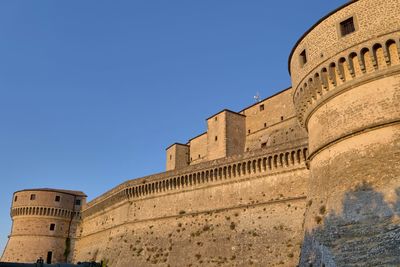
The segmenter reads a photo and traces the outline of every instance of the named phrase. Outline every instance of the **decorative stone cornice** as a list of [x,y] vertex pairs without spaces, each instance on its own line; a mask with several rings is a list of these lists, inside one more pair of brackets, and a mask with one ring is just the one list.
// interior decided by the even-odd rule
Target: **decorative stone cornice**
[[375,79],[398,70],[400,62],[400,32],[398,31],[393,33],[378,37],[354,46],[341,52],[334,57],[320,64],[316,67],[305,77],[301,81],[295,88],[293,99],[298,118],[303,127],[307,128],[307,122],[310,114],[322,103],[333,96],[355,86],[363,83],[367,80]]

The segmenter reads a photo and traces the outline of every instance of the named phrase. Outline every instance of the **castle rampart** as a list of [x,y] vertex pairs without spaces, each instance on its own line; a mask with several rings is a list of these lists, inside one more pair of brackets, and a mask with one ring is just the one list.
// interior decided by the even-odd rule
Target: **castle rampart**
[[[77,260],[107,260],[111,265],[126,266],[132,261],[141,266],[150,266],[156,264],[169,264],[180,266],[191,264],[195,266],[210,265],[215,261],[230,265],[246,266],[250,264],[263,265],[295,265],[299,255],[302,232],[302,214],[305,210],[307,170],[306,166],[307,144],[304,140],[291,147],[287,143],[287,148],[273,147],[191,166],[184,169],[128,181],[86,205],[83,211],[83,221],[80,241],[74,254]],[[265,250],[265,244],[269,244],[269,249]]]
[[227,158],[223,158],[205,163],[193,165],[182,170],[171,171],[128,181],[120,185],[90,202],[84,207],[83,214],[85,216],[103,210],[104,208],[130,198],[138,198],[171,193],[169,192],[183,191],[187,189],[203,188],[211,183],[222,183],[228,179],[235,179],[246,178],[261,173],[273,173],[285,171],[298,164],[304,164],[307,157],[308,150],[306,140],[304,139],[296,145],[285,149],[281,146],[277,147],[273,147],[268,150],[264,149]]
[[[288,59],[293,86],[237,112],[222,110],[207,119],[207,131],[182,144],[176,143],[167,148],[166,172],[127,181],[85,204],[85,196],[81,192],[46,189],[26,190],[15,193],[11,210],[13,221],[12,233],[2,259],[6,261],[31,261],[51,251],[54,259],[60,262],[66,259],[64,252],[71,250],[68,260],[79,261],[104,261],[110,266],[249,266],[345,266],[396,266],[400,264],[400,109],[400,2],[396,0],[360,0],[349,2],[323,18],[300,38]],[[83,207],[73,206],[78,196],[82,201]],[[64,242],[69,238],[73,241],[68,249]]]

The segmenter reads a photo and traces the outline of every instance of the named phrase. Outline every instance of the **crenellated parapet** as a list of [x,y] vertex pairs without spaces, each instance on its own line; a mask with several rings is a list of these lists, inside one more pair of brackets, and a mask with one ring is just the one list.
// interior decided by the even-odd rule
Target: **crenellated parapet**
[[353,87],[357,84],[363,83],[388,73],[395,73],[400,71],[400,31],[398,31],[357,45],[339,53],[336,57],[317,66],[311,73],[301,80],[295,90],[294,97],[294,101],[299,120],[303,126],[307,126],[307,119],[315,108],[325,101],[333,96]]
[[271,151],[261,150],[251,153],[246,153],[228,158],[208,162],[188,167],[178,171],[172,171],[128,181],[120,185],[96,199],[88,203],[84,208],[83,213],[83,217],[90,216],[112,206],[125,201],[134,201],[139,199],[155,197],[160,195],[181,193],[190,190],[202,189],[206,187],[242,179],[247,179],[261,175],[273,175],[281,172],[290,171],[299,168],[305,168],[308,155],[308,149],[307,142],[304,140],[296,146],[284,149]]
[[308,31],[303,36],[297,43],[293,50],[289,59],[289,65],[294,91],[293,98],[297,115],[301,124],[307,128],[307,121],[313,110],[333,96],[347,90],[357,84],[364,83],[379,76],[398,71],[400,48],[400,22],[397,11],[400,7],[400,2],[395,0],[383,1],[371,1],[359,0],[351,2],[332,12],[323,18]]
[[80,219],[81,215],[80,211],[75,211],[68,209],[56,208],[52,207],[34,206],[23,206],[25,207],[20,207],[12,208],[11,210],[11,214],[10,214],[12,218],[19,216],[36,216],[57,217],[63,219],[71,219],[71,218],[75,220]]

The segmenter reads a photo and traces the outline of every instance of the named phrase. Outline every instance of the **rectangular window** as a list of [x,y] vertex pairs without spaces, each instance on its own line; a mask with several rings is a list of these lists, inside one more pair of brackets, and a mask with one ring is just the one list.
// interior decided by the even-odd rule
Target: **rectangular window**
[[80,199],[76,199],[75,204],[76,205],[81,205],[81,200]]
[[60,196],[56,195],[58,196],[55,196],[55,202],[60,202]]
[[35,200],[36,199],[36,195],[35,194],[31,194],[30,199],[31,200]]
[[218,139],[218,136],[215,136],[215,141],[219,140]]
[[264,123],[264,128],[268,127],[267,126],[267,123]]
[[53,223],[51,224],[50,225],[50,231],[54,231],[55,229],[55,224]]
[[172,160],[172,155],[170,155],[170,160]]
[[349,34],[353,32],[355,32],[355,26],[353,17],[350,18],[345,20],[340,23],[340,29],[341,35],[342,37]]
[[15,195],[14,202],[16,202],[18,198],[17,195],[16,197]]
[[260,111],[263,111],[265,107],[264,108],[264,104],[263,104],[259,106]]
[[306,50],[303,50],[300,54],[300,62],[301,66],[303,66],[307,63],[307,59]]
[[249,130],[248,128],[248,134],[252,133],[251,132],[250,128]]
[[215,121],[219,120],[217,119],[219,118],[215,117]]

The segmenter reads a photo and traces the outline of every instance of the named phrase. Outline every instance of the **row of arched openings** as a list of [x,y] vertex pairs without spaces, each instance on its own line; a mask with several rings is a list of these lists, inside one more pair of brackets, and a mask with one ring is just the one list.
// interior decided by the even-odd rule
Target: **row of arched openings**
[[28,215],[39,216],[47,216],[64,217],[69,218],[72,216],[76,217],[80,216],[80,212],[74,212],[69,210],[56,208],[42,207],[20,207],[16,208],[13,208],[11,212],[12,214],[10,215],[15,216],[19,216],[24,215],[24,216]]
[[325,65],[301,82],[296,91],[295,96],[295,101],[298,114],[305,110],[310,105],[326,92],[346,82],[359,77],[365,74],[371,73],[377,70],[381,70],[400,63],[400,40],[392,38],[380,43],[376,43],[370,47],[364,47],[358,51],[350,50],[347,56],[341,56],[335,61]]
[[189,187],[201,184],[228,179],[261,173],[300,164],[306,161],[308,156],[308,152],[307,148],[300,149],[254,159],[215,168],[203,171],[171,178],[163,180],[145,184],[133,186],[125,190],[127,197],[130,198],[145,196],[151,194]]

